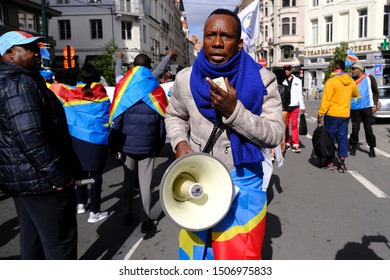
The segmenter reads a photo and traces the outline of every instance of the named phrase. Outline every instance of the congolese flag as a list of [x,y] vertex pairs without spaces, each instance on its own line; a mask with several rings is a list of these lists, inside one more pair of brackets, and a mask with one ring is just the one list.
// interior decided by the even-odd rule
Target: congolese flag
[[144,102],[162,116],[164,116],[168,105],[167,97],[163,89],[159,86],[158,82],[154,77],[150,69],[142,66],[136,66],[126,73],[126,74],[116,86],[115,89],[113,100],[110,110],[110,117],[109,119],[110,123],[118,116],[125,112],[129,108],[139,101],[141,100]]
[[82,83],[78,83],[76,87],[64,86],[58,92],[57,96],[63,104],[66,115],[70,134],[74,137],[95,144],[108,144],[108,128],[109,110],[111,103],[104,87],[99,83],[92,83],[90,87],[94,94],[91,96],[85,94],[81,89],[86,85]]
[[351,98],[350,110],[354,110],[361,109],[371,107],[375,104],[373,104],[373,99],[371,87],[371,83],[369,84],[370,79],[367,75],[363,75],[355,81],[359,91],[359,96],[355,98]]
[[42,42],[38,42],[38,46],[40,47],[40,51],[41,55],[42,58],[47,60],[51,60],[50,53],[46,45]]
[[[257,260],[262,258],[261,251],[264,239],[267,203],[266,198],[266,194],[262,189],[262,169],[261,165],[256,167],[256,172],[253,168],[240,170],[240,176],[237,176],[236,170],[231,171],[234,184],[239,188],[238,192],[232,203],[230,210],[220,223],[205,231],[193,232],[185,230],[181,231],[179,237],[180,248],[179,249],[179,257],[184,260],[193,259],[243,260]],[[210,245],[208,239],[212,240]]]
[[64,84],[60,83],[52,83],[51,85],[50,83],[49,89],[55,94],[62,104],[63,105],[66,101],[67,98],[69,98],[69,91],[75,88],[69,85]]
[[358,58],[353,51],[352,48],[350,48],[347,54],[347,56],[345,62],[345,67],[349,67],[354,64],[354,63],[358,61]]

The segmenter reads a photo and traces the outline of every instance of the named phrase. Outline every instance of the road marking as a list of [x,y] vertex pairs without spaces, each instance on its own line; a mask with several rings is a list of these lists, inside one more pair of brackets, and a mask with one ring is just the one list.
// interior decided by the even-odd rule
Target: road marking
[[[139,246],[143,240],[143,237],[141,237],[130,249],[124,258],[124,260],[130,260],[131,257],[136,250]],[[139,226],[138,228],[135,230],[138,230]]]
[[370,191],[376,196],[379,198],[389,198],[389,196],[373,184],[369,181],[357,171],[348,170],[347,172],[349,173],[358,181],[365,187]]
[[[375,149],[374,147],[376,153],[381,154],[381,155],[386,157],[389,158],[390,158],[390,154],[385,152],[382,150],[375,147]],[[367,145],[364,147],[369,148],[369,146]]]
[[[141,222],[133,231],[112,259],[118,260],[129,260],[140,245],[144,239],[144,234],[141,233]],[[153,206],[150,212],[150,217],[157,217],[161,214],[162,210],[161,204],[159,200],[157,200],[157,201]],[[127,250],[127,248],[130,248],[123,259],[121,256],[123,251]],[[134,241],[137,240],[136,242]]]

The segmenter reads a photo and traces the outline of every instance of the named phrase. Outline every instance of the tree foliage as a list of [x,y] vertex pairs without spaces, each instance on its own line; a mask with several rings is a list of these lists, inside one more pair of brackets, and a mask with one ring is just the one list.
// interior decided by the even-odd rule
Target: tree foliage
[[325,73],[324,84],[330,78],[334,61],[338,60],[342,60],[345,61],[349,48],[349,47],[348,43],[344,42],[342,42],[339,44],[341,45],[336,47],[332,58]]
[[115,55],[119,50],[119,49],[115,43],[116,42],[112,39],[111,41],[106,44],[103,48],[102,54],[101,55],[97,55],[94,59],[90,61],[90,63],[97,67],[100,71],[102,75],[110,86],[115,86],[115,58],[114,60]]

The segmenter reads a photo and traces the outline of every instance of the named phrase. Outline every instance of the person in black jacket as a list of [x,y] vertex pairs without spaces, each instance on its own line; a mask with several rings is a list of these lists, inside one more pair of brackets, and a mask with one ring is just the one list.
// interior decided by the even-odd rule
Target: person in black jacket
[[21,259],[77,259],[77,239],[76,196],[74,178],[77,165],[74,156],[71,145],[71,140],[64,111],[61,104],[53,93],[47,87],[39,71],[41,64],[41,58],[40,49],[37,43],[41,38],[32,35],[22,31],[10,31],[0,36],[0,52],[2,59],[0,65],[0,187],[3,192],[13,196],[20,225],[20,243]]
[[[273,71],[276,77],[278,85],[278,90],[281,97],[282,105],[282,115],[284,126],[285,128],[286,126],[287,116],[287,112],[290,102],[290,96],[291,94],[288,86],[284,85],[283,82],[285,79],[285,74],[283,69],[281,68],[275,68]],[[280,144],[282,151],[283,155],[285,154],[286,150],[285,134],[286,132],[284,130],[283,138]]]
[[[131,219],[132,205],[132,201],[135,187],[139,186],[142,203],[141,216],[141,232],[144,233],[150,232],[156,229],[157,221],[150,218],[151,196],[151,184],[153,173],[155,158],[160,152],[165,143],[166,135],[164,117],[145,102],[145,99],[138,99],[134,96],[139,95],[139,92],[133,91],[129,82],[124,94],[129,95],[121,99],[118,106],[122,105],[123,100],[129,96],[137,101],[118,116],[114,118],[110,129],[109,144],[111,151],[116,152],[122,151],[126,157],[124,165],[123,204],[123,217],[125,222]],[[125,75],[123,79],[129,79],[130,74],[136,76],[139,72],[143,72],[150,81],[158,86],[158,82],[151,72],[151,59],[145,54],[138,54],[134,60],[134,68]],[[120,142],[121,134],[124,138],[119,146],[116,143]],[[113,106],[116,107],[116,99],[114,94]],[[165,94],[161,88],[157,86],[156,90],[160,89],[166,99]],[[140,86],[135,87],[141,92]]]

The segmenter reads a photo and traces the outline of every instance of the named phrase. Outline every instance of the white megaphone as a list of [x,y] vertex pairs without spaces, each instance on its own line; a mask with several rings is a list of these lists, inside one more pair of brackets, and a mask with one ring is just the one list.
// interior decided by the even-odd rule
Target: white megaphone
[[163,211],[174,224],[181,228],[192,231],[198,231],[210,228],[216,224],[224,218],[230,208],[234,195],[235,190],[230,172],[222,162],[213,156],[205,153],[191,153],[177,159],[168,167],[163,176],[160,187],[160,199]]

